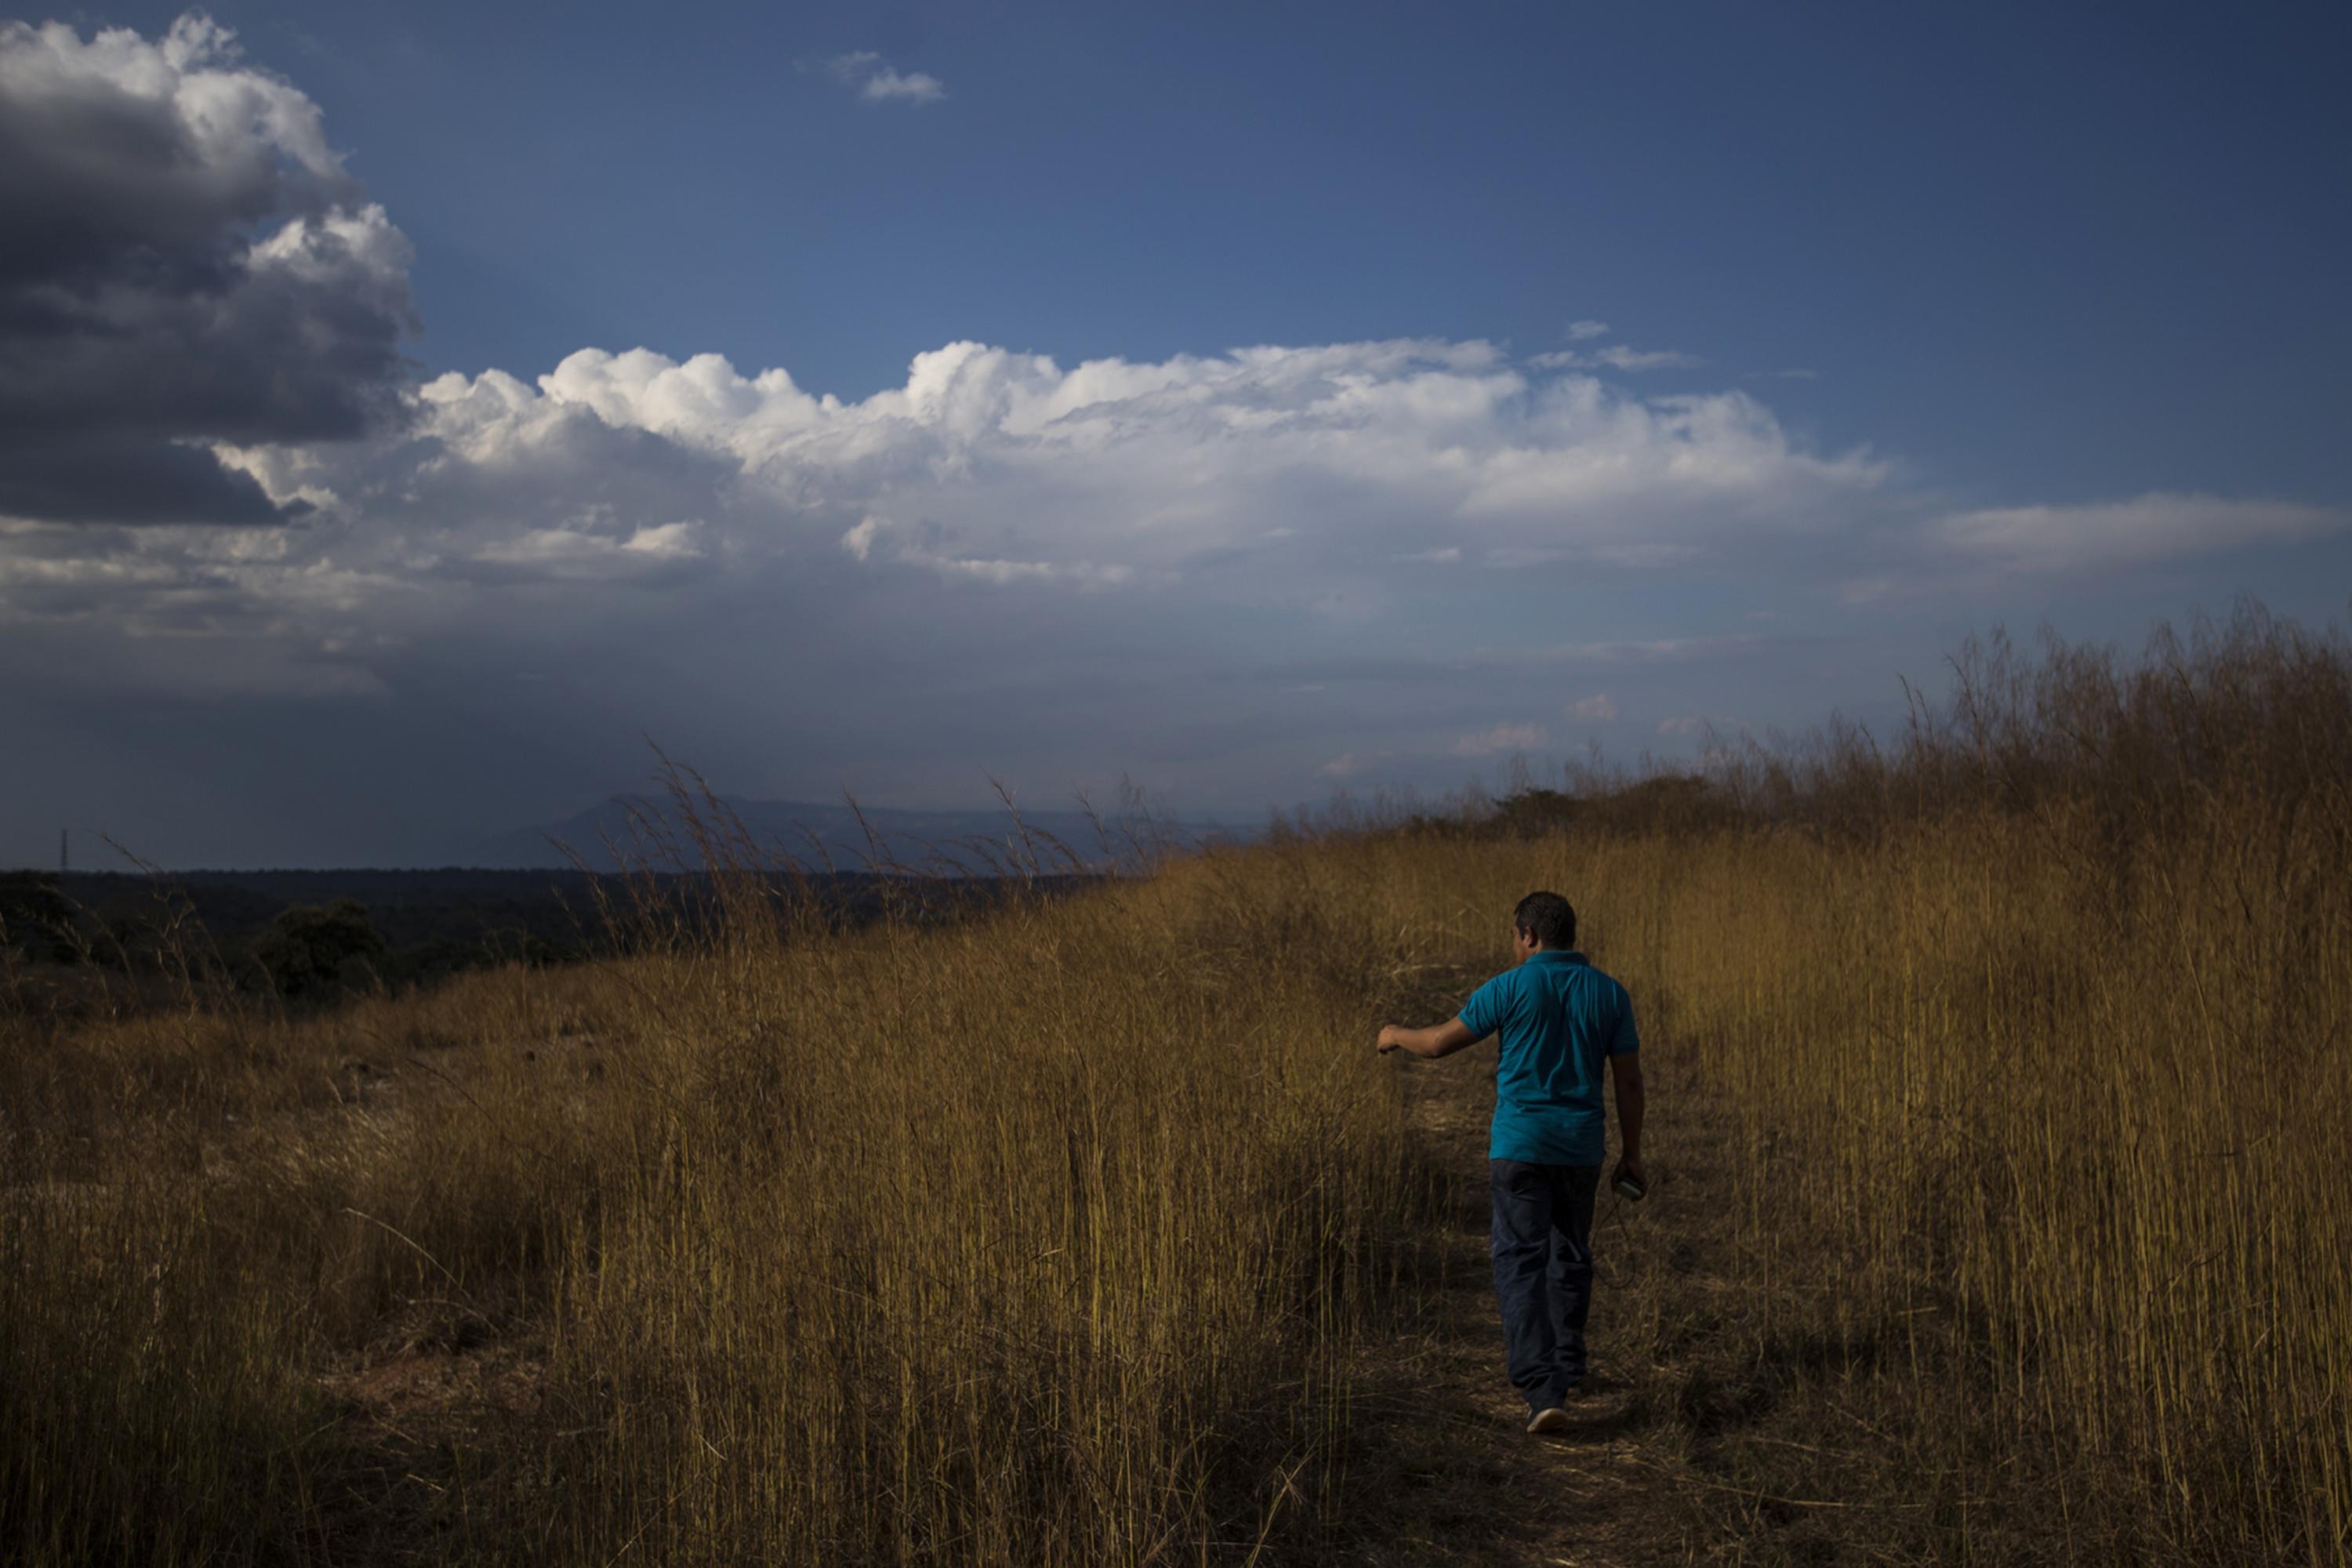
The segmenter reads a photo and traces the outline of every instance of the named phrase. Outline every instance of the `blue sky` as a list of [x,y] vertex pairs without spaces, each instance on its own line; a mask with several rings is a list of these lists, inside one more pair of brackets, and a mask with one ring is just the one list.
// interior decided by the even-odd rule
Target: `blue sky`
[[[1986,501],[2092,499],[2127,487],[2341,496],[2343,393],[2352,321],[2340,277],[2352,247],[2352,26],[2337,8],[2258,8],[2221,25],[2210,8],[1608,6],[1251,5],[1246,7],[931,6],[870,22],[859,8],[686,9],[654,26],[593,6],[355,7],[329,33],[308,5],[221,11],[319,100],[370,186],[417,244],[423,359],[436,369],[543,368],[585,342],[790,367],[802,384],[855,397],[898,383],[912,354],[962,337],[1074,360],[1212,352],[1234,344],[1433,336],[1553,348],[1570,320],[1601,319],[1644,342],[1700,345],[1716,369],[1687,383],[1808,368],[1822,379],[1771,387],[1773,404],[1835,445],[1865,441],[1902,452],[1937,481]],[[807,64],[885,44],[899,67],[938,74],[950,96],[912,112],[855,103]]]
[[[0,193],[59,243],[25,289],[68,289],[179,245],[198,284],[121,319],[145,323],[277,266],[253,335],[318,379],[300,395],[123,414],[148,394],[8,342],[27,408],[66,406],[106,474],[203,447],[226,466],[210,510],[73,486],[0,450],[0,657],[34,674],[0,715],[45,761],[0,783],[0,860],[46,856],[58,820],[104,827],[173,862],[410,858],[636,784],[651,733],[740,794],[968,805],[993,771],[1040,800],[1127,772],[1181,805],[1242,814],[1344,786],[1443,788],[1520,751],[1689,753],[1698,731],[1884,715],[1963,633],[2000,621],[2120,640],[2247,592],[2314,622],[2347,604],[2352,239],[2352,30],[2340,8],[1408,5],[695,7],[244,5],[170,47],[176,7],[96,7],[11,37],[7,135],[89,150]],[[151,105],[168,100],[215,176],[185,193],[89,128],[77,104]],[[267,359],[215,329],[158,335],[143,381],[218,378]],[[207,130],[207,83],[233,79],[278,117],[249,153]],[[102,187],[138,209],[114,226],[77,226]],[[309,225],[299,268],[267,246],[286,222]]]

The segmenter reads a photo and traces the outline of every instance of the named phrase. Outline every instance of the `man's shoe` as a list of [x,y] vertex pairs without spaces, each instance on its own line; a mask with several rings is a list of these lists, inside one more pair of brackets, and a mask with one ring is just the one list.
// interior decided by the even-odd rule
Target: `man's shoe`
[[1570,1418],[1566,1411],[1557,1406],[1550,1406],[1534,1414],[1526,1429],[1530,1434],[1547,1434],[1564,1430],[1570,1424]]

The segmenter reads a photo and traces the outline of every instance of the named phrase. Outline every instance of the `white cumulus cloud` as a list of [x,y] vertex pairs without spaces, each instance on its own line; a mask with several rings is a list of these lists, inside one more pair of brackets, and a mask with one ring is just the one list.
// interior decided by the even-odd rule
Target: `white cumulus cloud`
[[943,81],[925,72],[901,72],[873,51],[856,51],[835,56],[826,62],[828,70],[843,84],[854,89],[861,100],[877,103],[898,101],[918,106],[939,101],[947,96]]
[[1706,363],[1700,356],[1672,350],[1646,351],[1618,344],[1588,351],[1557,351],[1535,356],[1529,363],[1545,369],[1612,369],[1628,374],[1662,369],[1695,368]]
[[2116,502],[2064,506],[2026,506],[1946,515],[1929,526],[1927,538],[1953,555],[1984,562],[2012,572],[2055,574],[2167,559],[2256,544],[2296,542],[2352,527],[2352,512],[2279,501],[2156,492]]
[[1571,717],[1585,721],[1604,722],[1613,721],[1618,717],[1618,708],[1609,693],[1603,692],[1579,700],[1569,705],[1567,711]]
[[1527,752],[1545,746],[1549,734],[1541,725],[1500,723],[1484,731],[1464,735],[1454,743],[1452,750],[1456,757],[1485,758],[1507,753]]
[[[949,590],[1172,595],[1170,614],[1217,605],[1358,622],[1411,596],[1442,563],[1654,570],[1703,556],[1738,555],[1878,508],[1886,470],[1868,455],[1809,451],[1744,393],[1644,398],[1586,375],[1542,372],[1485,342],[1402,339],[1076,363],[965,342],[916,355],[901,384],[856,402],[805,390],[782,367],[746,374],[721,356],[582,350],[532,382],[501,371],[438,376],[415,390],[404,420],[370,439],[222,446],[221,458],[278,508],[303,508],[303,529],[247,531],[273,548],[224,556],[215,531],[150,539],[98,528],[62,543],[53,530],[0,535],[0,560],[78,563],[70,614],[131,626],[163,617],[299,652],[324,637],[360,660],[383,633],[459,637],[469,616],[501,626],[496,595],[535,583],[660,595],[686,640],[698,635],[705,601],[753,580],[807,584],[834,606],[914,574]],[[40,619],[68,603],[24,569],[0,576],[0,618]]]
[[1655,731],[1660,736],[1686,738],[1746,733],[1746,727],[1736,720],[1712,715],[1696,713],[1673,717],[1661,721]]

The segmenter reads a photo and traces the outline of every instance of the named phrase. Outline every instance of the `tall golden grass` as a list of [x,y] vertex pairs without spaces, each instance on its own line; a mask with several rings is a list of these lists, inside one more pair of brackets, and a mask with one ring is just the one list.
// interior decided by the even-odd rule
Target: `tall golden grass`
[[[1901,1511],[1843,1515],[1869,1550],[1934,1560],[2342,1562],[2352,1552],[2352,1186],[2343,1176],[2352,1019],[2352,659],[2343,643],[2249,617],[2131,666],[2063,648],[2032,665],[1995,649],[1892,745],[1842,731],[1810,749],[1728,754],[1697,790],[1593,792],[1551,816],[1295,837],[960,922],[831,932],[747,877],[714,935],[584,970],[496,973],[306,1018],[221,1007],[57,1028],[19,1014],[0,1037],[0,1536],[23,1561],[1160,1563],[1314,1558],[1365,1486],[1350,1386],[1434,1205],[1391,1069],[1369,1050],[1380,1015],[1506,963],[1507,911],[1532,886],[1570,893],[1593,953],[1636,994],[1656,1082],[1712,1109],[1738,1182],[1740,1282],[1703,1331],[1748,1346],[1785,1405],[1862,1423],[1877,1468],[1809,1460],[1811,1489],[1903,1488]],[[1633,1292],[1601,1352],[1638,1382],[1673,1333]],[[1674,1226],[1675,1115],[1661,1109],[1648,1226]],[[1643,1417],[1705,1462],[1727,1453],[1667,1397]]]
[[[365,1002],[327,1019],[187,1015],[44,1039],[20,1019],[8,1041],[5,1207],[0,1214],[0,1506],[32,1560],[322,1558],[351,1539],[430,1526],[485,1554],[602,1563],[626,1546],[650,1561],[1095,1563],[1189,1560],[1291,1533],[1327,1504],[1346,1347],[1407,1198],[1396,1098],[1330,1032],[1378,976],[1332,911],[1208,866],[1090,899],[1017,904],[977,923],[831,936],[741,909],[721,940],[583,973],[475,976],[424,999]],[[386,1511],[405,1479],[371,1472],[331,1394],[339,1356],[424,1321],[443,1338],[528,1337],[533,1385],[499,1428],[452,1440],[409,1504]]]

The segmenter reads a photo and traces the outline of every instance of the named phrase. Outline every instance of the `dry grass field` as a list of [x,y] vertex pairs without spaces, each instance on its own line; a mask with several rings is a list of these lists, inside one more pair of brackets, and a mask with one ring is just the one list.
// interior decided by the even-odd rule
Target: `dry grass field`
[[[2252,615],[2125,667],[2084,652],[1980,653],[1906,737],[1721,757],[1706,789],[1591,788],[1552,810],[1290,836],[956,923],[827,934],[747,880],[720,936],[591,967],[467,975],[436,991],[299,1016],[221,1004],[61,1026],[26,1008],[0,1017],[0,1552],[23,1562],[1028,1563],[1610,1561],[2340,1563],[2352,1554],[2352,652]],[[1433,1339],[1486,1332],[1458,1305],[1474,1256],[1476,1055],[1428,1068],[1373,1058],[1379,1021],[1433,1022],[1507,957],[1507,910],[1538,885],[1575,900],[1591,954],[1636,994],[1653,1089],[1652,1201],[1603,1226],[1596,1352],[1612,1415],[1530,1495],[1506,1470],[1533,1440],[1413,1400]],[[1564,1554],[1611,1453],[1613,1532]]]

